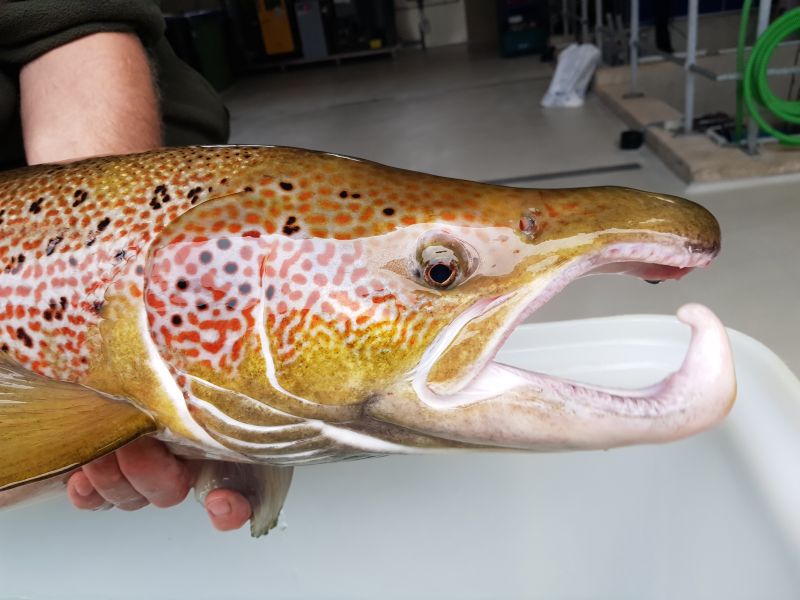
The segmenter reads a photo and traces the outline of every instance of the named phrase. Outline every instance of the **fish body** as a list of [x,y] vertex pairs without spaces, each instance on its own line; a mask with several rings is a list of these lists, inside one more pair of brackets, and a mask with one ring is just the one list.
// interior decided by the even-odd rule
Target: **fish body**
[[[508,448],[539,450],[594,448],[675,439],[712,426],[729,410],[736,390],[723,327],[707,309],[690,305],[682,315],[697,331],[684,368],[659,387],[638,394],[599,390],[496,364],[491,360],[512,328],[574,278],[595,272],[623,272],[649,280],[675,279],[710,262],[720,249],[718,222],[704,208],[680,198],[615,187],[562,190],[515,189],[420,174],[331,154],[277,147],[204,147],[168,149],[139,155],[92,159],[68,165],[43,165],[0,174],[0,352],[8,381],[26,380],[34,392],[22,403],[9,383],[0,404],[0,448],[9,456],[47,447],[14,445],[12,433],[35,421],[31,406],[43,406],[41,390],[64,385],[102,396],[120,423],[103,447],[86,450],[86,440],[69,428],[81,450],[54,451],[50,459],[0,469],[0,490],[70,469],[141,434],[157,435],[185,455],[279,467],[377,455],[453,449]],[[65,391],[66,404],[51,410],[61,416],[73,397]],[[3,429],[3,411],[16,411]]]

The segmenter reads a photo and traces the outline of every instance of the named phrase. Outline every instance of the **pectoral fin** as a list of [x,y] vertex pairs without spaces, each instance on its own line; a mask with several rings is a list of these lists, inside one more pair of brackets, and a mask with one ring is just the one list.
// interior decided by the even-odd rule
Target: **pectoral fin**
[[0,491],[63,473],[113,451],[130,441],[157,428],[150,416],[128,403],[77,384],[62,382],[34,374],[5,357],[0,357]]
[[291,483],[293,471],[293,467],[280,467],[262,464],[234,463],[215,461],[203,461],[195,485],[195,496],[202,503],[210,492],[218,488],[225,488],[237,491],[247,498],[252,508],[250,523],[251,535],[256,538],[266,534],[277,525],[279,515],[281,511]]

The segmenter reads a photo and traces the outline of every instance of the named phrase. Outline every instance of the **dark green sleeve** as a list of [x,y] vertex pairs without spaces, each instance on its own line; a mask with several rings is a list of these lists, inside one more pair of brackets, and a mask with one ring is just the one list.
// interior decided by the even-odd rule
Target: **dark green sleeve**
[[164,22],[158,3],[151,0],[14,0],[0,3],[0,64],[22,66],[52,49],[89,34],[107,31],[136,33],[146,47],[154,47],[163,36]]
[[18,74],[21,67],[45,53],[74,40],[97,32],[117,32],[134,33],[140,38],[151,59],[159,92],[166,145],[214,144],[225,143],[228,137],[229,118],[227,110],[211,85],[199,74],[177,58],[164,36],[165,24],[158,0],[13,0],[5,2],[0,0],[0,168],[20,164],[24,156],[21,141],[18,100]]

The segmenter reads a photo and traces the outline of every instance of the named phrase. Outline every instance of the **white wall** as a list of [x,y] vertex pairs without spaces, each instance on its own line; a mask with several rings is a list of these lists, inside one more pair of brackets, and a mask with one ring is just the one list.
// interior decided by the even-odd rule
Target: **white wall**
[[[467,42],[467,30],[464,0],[426,0],[425,7],[425,14],[431,25],[430,33],[426,37],[426,44],[431,47],[463,43]],[[418,30],[419,16],[416,0],[395,0],[398,34],[401,41],[419,40]]]

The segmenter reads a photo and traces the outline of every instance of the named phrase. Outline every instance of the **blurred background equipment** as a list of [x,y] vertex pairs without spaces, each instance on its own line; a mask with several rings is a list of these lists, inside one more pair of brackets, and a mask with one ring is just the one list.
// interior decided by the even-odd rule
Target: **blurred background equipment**
[[541,102],[543,107],[579,107],[583,105],[587,89],[591,80],[600,61],[600,50],[592,44],[581,44],[573,43],[560,53],[557,67],[550,86]]
[[261,0],[255,3],[257,10],[258,20],[266,54],[272,56],[295,53],[296,48],[289,13],[286,6],[286,0]]
[[514,56],[527,53],[541,53],[547,49],[549,37],[549,3],[545,0],[497,0],[497,15],[499,31],[500,50],[503,56]]
[[166,36],[177,55],[205,77],[217,90],[224,90],[233,83],[234,73],[231,58],[226,15],[221,9],[206,9],[165,16],[166,26]]
[[795,0],[727,0],[721,1],[699,0],[655,2],[633,0],[606,21],[627,22],[629,68],[603,69],[597,74],[595,90],[632,128],[644,131],[646,140],[683,179],[699,182],[750,176],[761,176],[800,171],[800,153],[789,150],[800,145],[800,97],[795,83],[800,71],[800,11]]
[[228,36],[234,49],[236,71],[246,73],[272,67],[286,67],[317,62],[338,62],[342,60],[381,55],[394,55],[398,44],[393,0],[220,0],[226,18]]
[[329,55],[325,27],[321,5],[324,0],[299,0],[294,3],[295,15],[303,56],[308,60],[314,60],[323,58]]

